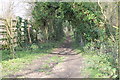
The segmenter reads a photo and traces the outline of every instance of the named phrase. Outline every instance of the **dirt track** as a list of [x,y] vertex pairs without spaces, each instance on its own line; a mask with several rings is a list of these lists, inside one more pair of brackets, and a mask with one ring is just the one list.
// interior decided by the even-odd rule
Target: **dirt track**
[[[84,62],[84,58],[79,54],[75,54],[77,53],[71,48],[71,44],[69,40],[67,40],[66,42],[65,40],[65,44],[64,42],[60,47],[55,49],[56,50],[53,50],[52,54],[50,54],[41,58],[35,60],[24,69],[18,72],[17,71],[14,75],[10,75],[7,77],[16,77],[31,78],[84,78],[88,76],[84,76],[82,73],[82,69],[83,70],[85,66]],[[50,69],[45,69],[47,70],[42,72],[38,71],[41,69],[42,71],[42,65],[44,65],[46,61],[49,61],[50,57],[53,57],[51,56],[56,56],[60,57],[64,56],[64,60],[63,61],[59,63],[55,62],[53,63],[49,63],[49,65]]]

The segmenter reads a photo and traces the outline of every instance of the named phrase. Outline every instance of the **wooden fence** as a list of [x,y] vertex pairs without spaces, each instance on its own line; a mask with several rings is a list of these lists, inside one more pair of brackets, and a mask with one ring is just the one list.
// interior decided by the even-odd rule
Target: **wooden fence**
[[[24,41],[26,35],[25,34],[25,30],[22,26],[24,26],[24,20],[20,23],[20,27],[21,25],[20,30],[19,28],[20,32],[18,35],[17,30],[18,32],[16,25],[17,27],[17,19],[12,20],[13,24],[14,22],[12,29],[12,30],[14,34],[14,39],[13,40],[15,41],[13,41],[16,47],[18,39],[19,38],[17,38],[20,33],[22,41]],[[4,23],[4,20],[6,19],[0,18],[0,48],[1,50],[2,46],[7,44],[7,34],[6,27]],[[29,25],[28,23],[27,28],[28,29],[29,28],[28,24]]]

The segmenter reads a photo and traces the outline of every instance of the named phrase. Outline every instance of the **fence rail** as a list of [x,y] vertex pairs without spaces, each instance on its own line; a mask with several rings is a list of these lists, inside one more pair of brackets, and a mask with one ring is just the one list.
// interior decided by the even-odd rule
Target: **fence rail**
[[[24,22],[21,22],[19,26],[18,25],[19,29],[18,30],[17,26],[18,19],[14,19],[13,18],[12,23],[14,23],[12,27],[13,28],[9,28],[12,32],[13,34],[14,32],[13,41],[14,39],[14,44],[17,44],[18,35],[21,35],[22,42],[24,40],[26,35],[25,34],[25,29],[22,29],[23,27]],[[3,23],[7,20],[6,19],[0,18],[0,50],[2,47],[2,45],[6,45],[7,41],[7,37],[8,33],[7,32],[6,25]],[[18,34],[17,30],[18,31],[20,32]],[[26,25],[28,26],[29,24]],[[28,28],[28,27],[27,27],[27,28]]]

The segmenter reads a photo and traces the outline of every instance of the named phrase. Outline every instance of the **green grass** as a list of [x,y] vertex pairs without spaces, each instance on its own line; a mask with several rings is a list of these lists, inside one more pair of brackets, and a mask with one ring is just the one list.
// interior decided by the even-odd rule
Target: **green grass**
[[97,53],[100,51],[96,52],[98,51],[92,51],[88,49],[85,49],[85,52],[83,48],[85,47],[82,48],[80,47],[77,47],[74,43],[73,48],[75,48],[75,51],[81,54],[85,59],[86,68],[82,71],[85,72],[83,74],[89,75],[90,78],[110,78],[111,75],[113,77],[111,78],[116,78],[117,77],[116,73],[116,69],[112,63],[110,62],[113,61],[113,57],[112,57],[109,55],[101,53]]
[[116,69],[111,66],[112,64],[108,61],[107,60],[105,57],[96,55],[92,56],[94,55],[85,55],[87,67],[86,71],[89,72],[90,76],[94,78],[102,78],[100,77],[104,78],[108,78],[113,75],[114,75],[113,78],[117,77],[116,76],[115,73]]
[[64,56],[61,57],[57,56],[53,56],[53,58],[52,56],[48,62],[49,63],[53,62],[56,63],[62,62],[62,61],[64,58]]
[[42,69],[37,70],[40,72],[45,72],[46,74],[50,74],[49,70],[51,69],[50,63],[51,64],[55,63],[54,64],[53,66],[57,65],[56,64],[57,62],[57,64],[63,61],[64,57],[64,56],[61,57],[57,56],[54,56],[50,57],[47,61],[46,60],[44,65],[42,65]]
[[[12,59],[7,61],[2,61],[2,67],[4,68],[2,69],[3,75],[7,75],[16,72],[16,71],[19,71],[20,69],[24,68],[26,64],[28,64],[32,62],[32,60],[39,58],[47,54],[41,53],[40,54],[35,54],[35,53],[34,54],[30,54],[28,52],[25,52],[23,51],[16,54],[22,55],[23,56],[24,55],[24,57],[20,57],[20,58]],[[25,54],[25,55],[24,55]]]
[[51,53],[52,49],[58,46],[60,46],[58,45],[62,42],[56,42],[52,43],[51,41],[51,43],[47,42],[49,43],[35,44],[31,45],[30,48],[25,48],[19,49],[18,47],[18,51],[17,49],[15,57],[14,59],[11,59],[11,54],[10,56],[7,50],[0,51],[2,52],[2,61],[1,61],[3,69],[2,68],[2,72],[3,76],[11,74],[20,70],[20,69],[24,68],[26,64],[30,64],[32,61],[33,60],[44,56],[48,54],[49,53]]

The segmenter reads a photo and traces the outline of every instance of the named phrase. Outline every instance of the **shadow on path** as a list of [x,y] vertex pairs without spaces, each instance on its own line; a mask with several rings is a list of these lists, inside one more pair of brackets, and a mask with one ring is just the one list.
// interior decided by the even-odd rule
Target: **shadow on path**
[[[18,72],[13,75],[9,75],[8,77],[14,78],[18,77],[31,78],[86,78],[87,76],[88,75],[84,76],[82,74],[82,70],[85,68],[84,59],[81,55],[75,52],[71,47],[72,42],[70,37],[68,36],[64,43],[58,48],[54,49],[52,53],[39,59],[32,61],[34,62],[29,65],[24,69]],[[45,68],[46,72],[41,72],[38,70],[45,70],[42,67],[42,65],[45,65],[46,61],[49,61],[50,57],[53,57],[51,56],[56,56],[60,57],[63,56],[66,58],[60,63],[56,62],[52,63],[53,62],[49,63],[49,68],[51,69],[46,69]],[[51,74],[46,74],[49,73]]]

